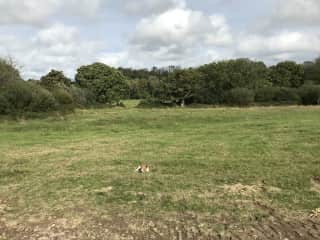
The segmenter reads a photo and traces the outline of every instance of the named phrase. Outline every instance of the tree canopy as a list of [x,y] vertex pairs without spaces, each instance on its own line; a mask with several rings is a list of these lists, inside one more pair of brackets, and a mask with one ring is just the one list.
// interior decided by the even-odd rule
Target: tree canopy
[[96,97],[96,101],[100,103],[119,103],[120,99],[125,96],[127,89],[126,79],[122,73],[114,68],[102,63],[95,63],[90,65],[80,67],[77,71],[75,78],[76,82],[80,87],[87,88],[93,91]]
[[272,83],[276,86],[287,87],[299,87],[303,84],[304,80],[304,69],[303,65],[295,63],[296,62],[290,61],[283,61],[285,62],[281,62],[276,65],[271,67],[270,70],[270,75]]
[[161,90],[161,97],[160,95],[161,100],[167,102],[171,102],[179,104],[182,106],[184,106],[187,100],[196,96],[199,85],[201,78],[201,73],[191,68],[190,69],[176,70],[168,75],[168,77],[163,80],[160,84]]
[[63,72],[62,71],[52,70],[47,74],[40,79],[41,85],[42,85],[47,88],[52,88],[59,87],[70,86],[71,84],[71,80],[65,76]]
[[314,60],[316,61],[313,62],[309,62],[305,63],[304,68],[305,72],[305,76],[304,77],[307,82],[311,82],[316,84],[320,84],[320,57]]
[[21,80],[20,74],[14,63],[11,59],[1,59],[0,57],[0,87],[4,85],[3,84],[17,80]]

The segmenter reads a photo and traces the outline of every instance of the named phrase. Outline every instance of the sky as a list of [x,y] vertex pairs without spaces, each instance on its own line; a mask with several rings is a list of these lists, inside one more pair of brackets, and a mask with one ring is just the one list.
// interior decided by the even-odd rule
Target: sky
[[269,65],[286,60],[301,62],[308,60],[312,60],[320,55],[320,0],[158,0],[0,0],[0,57],[13,59],[19,67],[22,75],[25,79],[38,79],[52,69],[61,70],[72,79],[78,67],[96,62],[101,62],[116,67],[149,68],[153,66],[162,67],[172,65],[178,65],[184,67],[191,67],[215,61],[225,60],[233,58],[249,58],[253,60],[262,61]]

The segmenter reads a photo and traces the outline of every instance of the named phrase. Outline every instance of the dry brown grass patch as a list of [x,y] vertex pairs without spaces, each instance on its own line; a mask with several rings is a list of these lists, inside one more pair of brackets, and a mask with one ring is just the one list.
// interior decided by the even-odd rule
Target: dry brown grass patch
[[262,184],[264,183],[259,183],[255,185],[244,185],[240,183],[236,183],[238,184],[226,185],[222,186],[224,192],[231,194],[238,194],[246,196],[253,196],[261,194],[263,192],[281,192],[281,189],[273,186],[269,186]]
[[311,179],[311,190],[316,192],[320,193],[320,176],[317,176]]

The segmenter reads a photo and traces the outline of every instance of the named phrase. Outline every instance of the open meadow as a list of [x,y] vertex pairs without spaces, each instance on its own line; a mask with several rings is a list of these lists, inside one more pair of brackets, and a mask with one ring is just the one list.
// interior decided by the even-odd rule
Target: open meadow
[[[9,120],[4,117],[0,119],[0,240],[29,239],[187,239],[320,239],[320,215],[314,210],[320,207],[320,107],[311,107],[193,108],[143,109],[135,108],[136,101],[128,101],[125,108],[79,110],[64,116],[51,116],[43,119]],[[140,163],[149,164],[152,171],[147,174],[136,173],[135,169]]]

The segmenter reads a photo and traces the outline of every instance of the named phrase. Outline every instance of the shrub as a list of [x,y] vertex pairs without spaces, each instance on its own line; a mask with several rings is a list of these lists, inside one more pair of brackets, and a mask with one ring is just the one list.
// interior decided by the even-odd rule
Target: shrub
[[6,83],[14,81],[21,80],[20,74],[14,62],[10,59],[4,59],[0,58],[0,86]]
[[301,103],[301,99],[298,93],[297,89],[293,88],[277,88],[279,89],[275,92],[274,101],[281,104],[299,104]]
[[7,100],[12,110],[24,111],[29,106],[32,101],[32,90],[29,84],[28,83],[21,80],[17,81],[15,81],[8,83],[3,87],[2,92],[3,95]]
[[51,89],[58,87],[62,87],[69,86],[71,85],[71,81],[69,78],[65,77],[64,73],[61,71],[51,70],[48,74],[42,77],[41,78],[40,82],[42,86],[46,88]]
[[173,103],[166,102],[162,102],[161,100],[154,98],[146,98],[148,99],[141,100],[137,107],[142,108],[151,108],[168,107],[172,107],[176,105]]
[[279,88],[273,87],[264,87],[266,88],[261,88],[256,90],[255,95],[255,101],[259,103],[269,103],[274,102],[277,91],[279,91]]
[[71,95],[75,104],[82,107],[87,106],[94,105],[96,102],[94,93],[88,89],[75,86],[71,86],[68,90],[68,91]]
[[302,104],[307,105],[320,105],[320,85],[304,85],[299,89],[300,97],[301,95]]
[[32,100],[28,109],[29,111],[36,112],[46,112],[54,110],[58,109],[57,108],[57,104],[56,100],[52,94],[52,93],[42,87],[38,85],[32,84],[30,84],[32,89]]
[[248,106],[254,102],[254,92],[251,90],[244,88],[234,88],[226,93],[224,98],[225,102],[226,103],[230,105],[243,106]]
[[10,105],[6,98],[4,98],[6,97],[0,94],[0,114],[6,114],[10,112]]
[[55,88],[52,92],[53,95],[57,102],[58,102],[59,106],[68,106],[68,107],[72,106],[74,102],[72,96],[66,89],[60,88]]
[[141,100],[138,105],[137,107],[142,108],[148,108],[157,107],[161,107],[162,105],[160,101],[156,99],[149,98],[147,99]]

